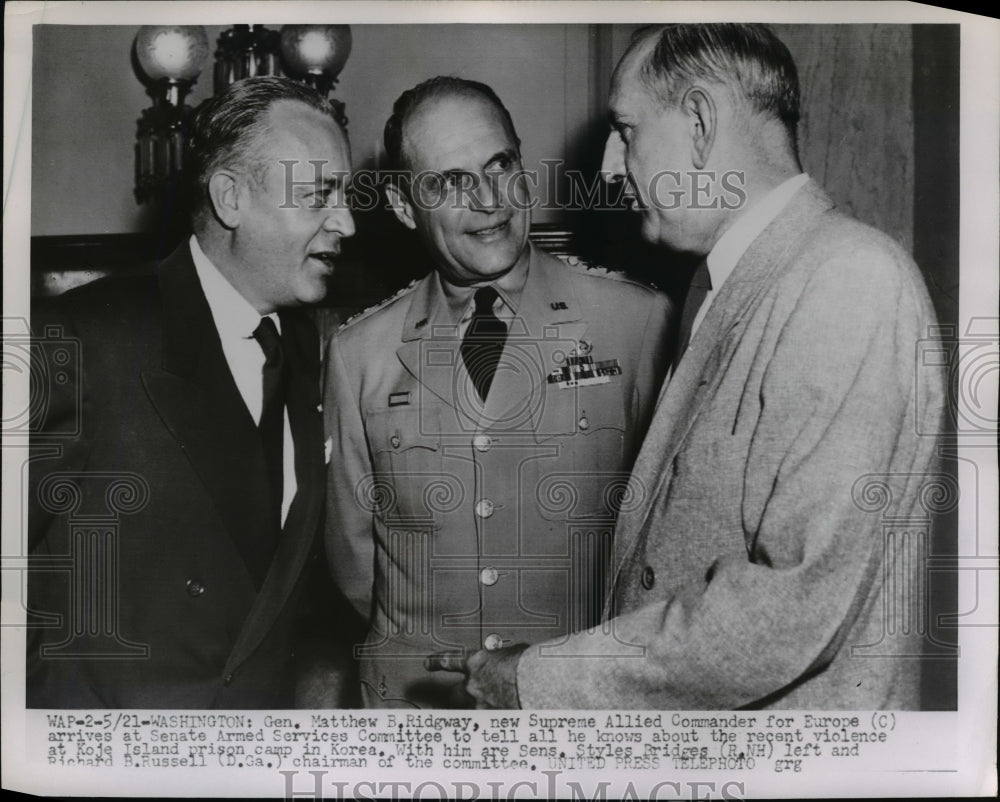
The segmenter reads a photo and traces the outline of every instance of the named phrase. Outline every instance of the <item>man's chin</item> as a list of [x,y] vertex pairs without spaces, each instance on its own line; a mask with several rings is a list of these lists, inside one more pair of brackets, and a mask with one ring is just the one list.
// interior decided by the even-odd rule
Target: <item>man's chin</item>
[[328,293],[328,282],[332,275],[332,270],[329,274],[318,276],[309,282],[305,282],[299,286],[296,295],[296,299],[299,305],[310,305],[322,302],[326,297]]

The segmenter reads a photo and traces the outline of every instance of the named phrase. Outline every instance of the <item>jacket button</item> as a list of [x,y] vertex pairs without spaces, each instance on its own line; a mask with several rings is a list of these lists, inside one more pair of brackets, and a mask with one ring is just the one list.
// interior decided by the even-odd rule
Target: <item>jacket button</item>
[[401,441],[400,437],[395,434],[391,436],[390,441],[392,448],[397,449],[400,447]]
[[503,640],[501,636],[495,633],[489,633],[484,640],[484,645],[485,649],[490,651],[500,649],[503,645]]
[[475,506],[475,514],[481,518],[488,518],[493,515],[494,509],[494,503],[489,499],[481,499]]
[[224,677],[223,682],[224,685],[227,686],[231,685],[234,679],[234,675],[230,673]]
[[199,580],[195,579],[191,579],[186,582],[187,593],[191,596],[196,597],[203,595],[205,591],[205,585]]
[[499,573],[497,569],[493,567],[487,567],[482,569],[479,576],[481,584],[488,586],[492,586],[498,581]]
[[655,583],[655,573],[652,567],[647,566],[643,568],[641,576],[641,583],[644,589],[648,590],[652,589]]
[[589,420],[586,416],[581,416],[578,422],[578,426],[581,431],[585,431],[589,429],[590,425]]
[[476,450],[480,452],[486,452],[490,450],[492,443],[491,436],[484,434],[477,434],[473,439],[473,445]]

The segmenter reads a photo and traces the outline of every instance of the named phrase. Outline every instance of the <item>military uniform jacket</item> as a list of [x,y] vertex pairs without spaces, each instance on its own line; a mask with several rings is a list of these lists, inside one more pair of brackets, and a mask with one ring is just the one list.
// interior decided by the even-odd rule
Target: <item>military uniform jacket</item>
[[462,364],[457,326],[441,324],[447,309],[438,276],[434,272],[383,305],[350,321],[331,340],[326,358],[325,423],[333,444],[328,474],[327,552],[336,582],[358,610],[372,621],[367,642],[357,650],[365,702],[377,706],[448,706],[456,675],[426,672],[422,658],[439,651],[471,651],[561,636],[598,620],[611,552],[614,515],[631,500],[624,494],[629,468],[642,440],[668,361],[669,302],[660,292],[596,271],[570,268],[542,251],[533,250],[526,282],[489,395],[482,405]]
[[[293,705],[295,639],[301,616],[301,579],[318,546],[323,504],[322,420],[318,412],[320,379],[319,337],[303,312],[281,312],[285,357],[291,367],[288,412],[296,443],[297,492],[280,534],[270,496],[260,436],[230,371],[186,242],[159,265],[156,276],[104,280],[70,291],[33,311],[37,371],[52,380],[39,386],[32,403],[39,416],[32,442],[29,501],[30,555],[27,702],[30,707],[115,708],[281,708]],[[277,544],[272,551],[256,552],[261,542]]]
[[733,709],[743,707],[873,710],[919,706],[927,531],[934,514],[956,503],[957,487],[934,466],[945,392],[941,369],[919,359],[920,345],[936,320],[922,279],[911,259],[888,237],[839,213],[816,184],[806,184],[751,245],[719,291],[661,398],[634,470],[634,486],[643,490],[641,502],[622,512],[618,522],[614,617],[592,631],[532,647],[520,657],[517,674],[520,703],[527,708]]

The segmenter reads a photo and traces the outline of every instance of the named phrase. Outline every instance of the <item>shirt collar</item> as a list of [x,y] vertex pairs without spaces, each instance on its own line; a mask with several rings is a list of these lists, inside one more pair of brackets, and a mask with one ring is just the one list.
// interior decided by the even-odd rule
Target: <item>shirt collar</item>
[[[222,339],[250,338],[260,322],[262,316],[219,271],[202,250],[194,234],[189,239],[190,250],[197,274],[214,320],[217,331]],[[273,319],[280,333],[280,324],[277,314],[272,313],[267,316]]]
[[[497,290],[502,300],[512,313],[516,314],[527,279],[531,258],[523,258],[509,271],[495,281],[480,286],[492,286]],[[452,284],[443,278],[440,271],[436,271],[438,283],[445,298],[448,318],[453,323],[458,324],[472,303],[472,298],[479,286],[461,286]]]
[[778,215],[796,193],[810,179],[807,173],[801,173],[784,181],[742,212],[709,252],[706,260],[713,292],[717,292],[751,244]]

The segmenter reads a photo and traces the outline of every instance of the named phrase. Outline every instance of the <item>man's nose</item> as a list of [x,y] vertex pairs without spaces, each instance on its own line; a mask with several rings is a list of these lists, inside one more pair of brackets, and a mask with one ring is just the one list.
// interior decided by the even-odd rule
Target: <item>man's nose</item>
[[330,208],[324,220],[323,225],[324,230],[339,233],[341,237],[349,237],[354,235],[355,231],[355,226],[352,213],[347,206],[336,205]]
[[616,131],[612,131],[606,140],[601,169],[601,176],[604,181],[610,183],[617,183],[623,181],[626,175],[626,170],[624,157],[625,149],[621,135]]

